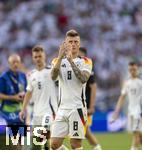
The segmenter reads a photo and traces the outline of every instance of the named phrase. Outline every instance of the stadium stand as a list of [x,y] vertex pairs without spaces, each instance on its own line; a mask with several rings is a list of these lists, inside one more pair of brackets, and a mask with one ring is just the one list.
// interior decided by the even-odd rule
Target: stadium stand
[[88,1],[80,0],[69,1],[63,0],[14,0],[6,1],[0,0],[0,72],[6,68],[7,66],[6,58],[13,52],[18,52],[22,57],[24,66],[32,68],[32,60],[29,59],[31,47],[36,44],[43,44],[46,48],[47,54],[49,58],[48,63],[57,54],[57,50],[60,43],[61,42],[66,31],[71,28],[75,28],[80,34],[83,41],[82,45],[88,49],[88,53],[94,60],[95,64],[94,67],[98,84],[97,101],[98,101],[97,105],[99,109],[105,111],[113,107],[118,97],[121,84],[124,77],[127,76],[126,68],[127,64],[130,59],[135,59],[142,62],[142,13],[142,5],[141,0],[86,0]]

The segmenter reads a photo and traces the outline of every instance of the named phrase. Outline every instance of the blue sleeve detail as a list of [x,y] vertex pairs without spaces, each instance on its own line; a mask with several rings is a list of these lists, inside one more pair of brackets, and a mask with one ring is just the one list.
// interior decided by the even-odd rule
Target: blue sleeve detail
[[6,92],[5,79],[2,77],[0,77],[0,93],[4,93],[3,94]]

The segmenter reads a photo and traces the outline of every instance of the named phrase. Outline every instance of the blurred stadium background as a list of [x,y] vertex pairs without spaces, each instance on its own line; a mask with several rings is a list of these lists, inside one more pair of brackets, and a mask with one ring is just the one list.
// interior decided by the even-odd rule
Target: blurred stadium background
[[[119,95],[123,80],[128,77],[127,68],[128,62],[133,59],[139,61],[140,65],[142,64],[142,0],[64,0],[0,0],[0,72],[6,69],[8,56],[12,53],[19,53],[22,57],[23,64],[22,69],[27,72],[28,70],[32,69],[31,48],[36,44],[42,44],[46,49],[49,64],[57,54],[59,45],[63,40],[66,31],[73,28],[77,30],[80,34],[82,42],[82,46],[86,47],[88,51],[88,56],[92,58],[94,62],[94,67],[97,83],[96,112],[93,117],[92,131],[104,132],[120,131],[126,129],[126,118],[123,114],[117,122],[113,124],[109,125],[109,119],[111,115],[111,111],[113,110]],[[100,138],[100,143],[106,142],[108,147],[113,145],[112,140],[107,143],[107,139],[104,134],[101,133]],[[113,150],[117,150],[119,143],[123,145],[124,140],[121,138],[118,141],[116,135],[116,147],[114,146]],[[119,150],[123,150],[122,146]],[[126,110],[124,109],[124,115]],[[121,137],[125,137],[127,134]],[[123,149],[127,150],[128,148]],[[130,138],[123,138],[128,139]]]

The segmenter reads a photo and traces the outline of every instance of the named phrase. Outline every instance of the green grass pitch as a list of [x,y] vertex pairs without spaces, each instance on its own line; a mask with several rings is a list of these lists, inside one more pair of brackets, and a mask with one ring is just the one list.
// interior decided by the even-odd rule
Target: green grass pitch
[[[130,134],[123,132],[121,133],[102,133],[96,134],[96,136],[99,141],[101,145],[103,150],[130,150],[131,142],[132,137],[131,134]],[[83,143],[84,150],[92,150],[91,147],[87,141],[88,140],[84,140]],[[66,139],[65,143],[69,148],[69,143]],[[142,150],[142,146],[138,149],[141,150]]]

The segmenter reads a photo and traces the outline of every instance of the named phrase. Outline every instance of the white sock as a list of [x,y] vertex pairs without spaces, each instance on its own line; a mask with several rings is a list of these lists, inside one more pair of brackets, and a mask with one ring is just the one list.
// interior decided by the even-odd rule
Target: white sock
[[101,146],[98,144],[92,149],[95,150],[102,150]]
[[131,150],[138,150],[138,148],[134,146],[133,147],[132,145]]
[[64,145],[62,145],[62,146],[57,149],[59,150],[70,150]]

